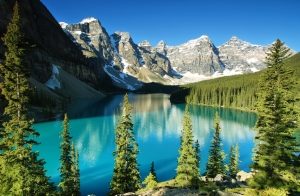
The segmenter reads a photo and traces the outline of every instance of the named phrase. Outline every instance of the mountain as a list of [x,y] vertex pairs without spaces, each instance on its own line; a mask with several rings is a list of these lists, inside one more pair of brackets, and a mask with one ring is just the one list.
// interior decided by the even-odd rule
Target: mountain
[[233,36],[229,41],[219,47],[219,52],[220,60],[226,65],[226,69],[231,70],[239,71],[243,73],[244,72],[255,72],[264,68],[265,68],[264,60],[265,60],[266,53],[268,49],[268,46],[264,46],[251,44],[247,42],[243,41],[239,39],[235,36]]
[[66,23],[61,22],[60,24],[61,26],[74,43],[77,44],[85,56],[90,57],[94,57],[104,59],[112,60],[113,56],[113,49],[110,42],[110,39],[106,31],[101,25],[100,21],[94,18],[88,18],[81,21],[81,22],[77,24],[69,25]]
[[268,46],[255,45],[242,40],[234,36],[228,41],[217,48],[209,37],[204,35],[177,46],[169,46],[164,41],[160,41],[156,46],[153,46],[146,40],[136,44],[128,32],[116,32],[110,35],[108,33],[98,20],[94,18],[87,18],[76,24],[68,24],[61,22],[61,26],[74,43],[76,43],[86,57],[92,57],[104,62],[104,71],[112,80],[115,86],[129,90],[137,90],[148,84],[153,82],[165,85],[172,85],[189,83],[224,76],[255,72],[265,68],[264,59]]
[[128,32],[116,32],[109,36],[105,28],[101,25],[100,21],[94,18],[87,18],[76,24],[69,24],[61,22],[61,26],[74,43],[76,43],[82,51],[85,56],[90,57],[94,57],[105,62],[104,70],[112,79],[114,84],[119,87],[129,90],[135,90],[141,88],[144,83],[156,82],[166,84],[167,80],[163,78],[165,75],[172,76],[172,71],[168,58],[143,44],[136,45]]
[[[169,58],[173,67],[180,73],[185,72],[197,73],[203,75],[213,75],[216,71],[221,72],[224,70],[224,66],[219,57],[219,52],[208,36],[202,36],[197,39],[191,40],[181,45],[177,46],[169,46],[165,47],[164,51],[165,55]],[[158,48],[162,47],[158,45]]]
[[[22,29],[24,33],[25,39],[29,46],[33,46],[27,52],[27,62],[30,62],[31,68],[31,75],[38,81],[42,83],[46,82],[51,75],[52,64],[56,64],[60,66],[65,70],[69,72],[77,78],[96,88],[100,80],[98,76],[100,73],[94,68],[98,66],[91,63],[88,63],[86,58],[81,51],[68,37],[61,28],[59,24],[47,9],[40,1],[34,0],[23,0],[19,2],[22,25]],[[1,0],[0,3],[0,36],[2,37],[6,31],[7,24],[8,24],[12,15],[12,10],[15,0],[5,1]],[[3,56],[4,48],[1,40],[0,45],[1,56]]]
[[[44,108],[49,108],[53,111],[63,110],[63,105],[75,99],[82,98],[102,98],[105,96],[101,89],[109,88],[113,88],[111,80],[105,73],[103,69],[103,62],[98,59],[89,58],[83,54],[81,49],[70,39],[62,29],[60,25],[40,0],[23,0],[18,2],[20,9],[21,26],[24,36],[24,43],[28,46],[26,51],[25,62],[30,67],[31,76],[30,81],[33,88],[32,101],[32,105]],[[0,37],[3,37],[7,30],[7,26],[11,19],[15,0],[0,0]],[[0,38],[0,63],[4,60],[4,56],[5,48]],[[3,107],[3,101],[0,96],[0,111]],[[47,109],[41,109],[43,113]],[[75,90],[74,83],[77,86]],[[56,84],[53,86],[50,84]]]

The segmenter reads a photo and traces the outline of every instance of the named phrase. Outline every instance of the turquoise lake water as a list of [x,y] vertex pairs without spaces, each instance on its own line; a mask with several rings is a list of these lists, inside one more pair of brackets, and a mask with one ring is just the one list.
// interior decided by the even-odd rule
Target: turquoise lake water
[[[75,146],[78,150],[80,159],[81,191],[82,195],[94,194],[99,195],[106,195],[112,175],[114,160],[112,154],[115,148],[114,139],[114,131],[118,120],[121,102],[122,103],[123,95],[116,95],[97,102],[78,101],[71,106],[68,112],[70,119],[70,130]],[[144,178],[148,173],[151,161],[154,161],[158,180],[162,181],[171,179],[175,176],[182,123],[185,104],[171,104],[168,95],[160,94],[151,94],[143,95],[129,94],[130,101],[133,106],[133,117],[135,136],[139,146],[139,151],[138,162],[140,166],[141,177]],[[205,106],[190,106],[190,112],[192,117],[194,137],[199,140],[201,151],[201,173],[205,172],[205,168],[210,144],[213,132],[213,118],[216,111],[220,113],[222,130],[221,136],[225,153],[229,153],[230,145],[239,144],[240,152],[240,170],[249,171],[249,166],[251,162],[255,133],[253,129],[256,119],[255,114],[231,109],[207,107]],[[45,159],[47,172],[54,182],[59,182],[59,158],[60,154],[59,143],[60,141],[59,134],[62,128],[62,121],[50,121],[52,122],[40,123],[33,125],[40,133],[39,141],[42,143],[34,149],[40,151],[40,156]]]

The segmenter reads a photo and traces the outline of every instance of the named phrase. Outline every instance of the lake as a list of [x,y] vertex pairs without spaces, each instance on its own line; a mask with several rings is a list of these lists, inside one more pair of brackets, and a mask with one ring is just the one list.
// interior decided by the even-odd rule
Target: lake
[[[114,95],[97,102],[87,101],[78,101],[72,104],[68,111],[70,119],[70,130],[75,146],[79,152],[79,159],[81,179],[81,191],[82,195],[92,194],[101,195],[106,195],[112,175],[114,162],[113,153],[115,147],[114,140],[114,132],[119,116],[123,95]],[[140,166],[142,180],[149,172],[150,163],[154,161],[158,180],[162,181],[172,179],[176,174],[176,169],[183,113],[185,108],[185,104],[171,104],[169,100],[169,95],[159,94],[129,94],[129,98],[130,102],[133,106],[133,117],[135,136],[139,146],[138,162]],[[255,133],[253,129],[256,119],[256,114],[230,109],[202,106],[190,106],[190,112],[192,117],[194,138],[199,140],[201,151],[201,160],[200,167],[201,173],[205,172],[205,168],[208,156],[208,152],[214,129],[213,119],[215,112],[219,112],[221,120],[221,135],[224,152],[229,155],[230,145],[239,144],[240,154],[240,170],[249,171],[249,166],[251,162]],[[59,165],[60,151],[59,146],[60,140],[59,135],[62,128],[62,121],[50,121],[52,122],[38,123],[33,125],[40,134],[39,141],[41,144],[34,148],[40,152],[40,156],[45,159],[46,164],[47,173],[55,183],[59,181]]]

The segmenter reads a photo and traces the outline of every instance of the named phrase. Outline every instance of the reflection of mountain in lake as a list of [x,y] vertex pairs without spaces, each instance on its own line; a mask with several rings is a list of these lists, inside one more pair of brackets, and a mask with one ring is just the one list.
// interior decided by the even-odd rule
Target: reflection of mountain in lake
[[81,159],[83,159],[85,164],[91,166],[95,165],[97,160],[98,160],[106,146],[110,146],[113,145],[114,139],[113,135],[114,125],[116,124],[117,120],[115,116],[112,118],[107,118],[103,117],[99,118],[86,119],[85,121],[79,120],[73,121],[72,124],[73,127],[80,127],[84,130],[77,130],[80,134],[77,136],[75,144],[81,155]]

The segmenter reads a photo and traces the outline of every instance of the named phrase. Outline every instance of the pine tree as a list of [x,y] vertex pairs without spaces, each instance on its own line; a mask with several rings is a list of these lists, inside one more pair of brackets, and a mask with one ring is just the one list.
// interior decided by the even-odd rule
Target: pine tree
[[200,157],[201,159],[200,154],[200,147],[199,142],[200,141],[196,140],[195,145],[195,149],[197,161],[197,163],[199,170],[198,168],[199,174],[200,175],[201,175],[200,166]]
[[154,166],[154,162],[152,162],[150,167],[150,171],[148,176],[145,179],[143,183],[146,187],[144,188],[148,189],[152,189],[156,187],[158,183],[157,182],[157,178]]
[[178,185],[183,187],[194,186],[198,186],[199,178],[199,170],[198,159],[195,148],[194,149],[193,143],[194,145],[193,139],[192,124],[190,115],[188,111],[188,107],[187,105],[183,119],[183,126],[181,140],[181,145],[179,151],[179,155],[177,169],[177,174],[175,180]]
[[297,157],[297,144],[294,136],[294,132],[297,126],[297,114],[295,110],[295,96],[294,92],[295,86],[295,80],[293,70],[289,69],[285,64],[285,60],[290,56],[290,50],[278,39],[267,52],[266,63],[268,67],[262,76],[260,83],[260,88],[258,92],[258,102],[257,106],[258,116],[258,120],[256,126],[258,133],[256,139],[257,139],[256,154],[255,154],[253,167],[257,172],[252,183],[255,186],[261,188],[267,187],[286,186],[293,187],[300,186],[299,180],[297,185],[290,182],[291,177],[287,180],[286,176],[293,176],[295,172]]
[[154,162],[152,160],[150,168],[150,172],[154,177],[157,182],[157,176],[155,170]]
[[207,165],[206,169],[207,171],[206,176],[210,178],[213,178],[218,174],[226,175],[225,174],[224,154],[221,148],[222,144],[221,143],[220,133],[221,129],[220,125],[220,121],[218,113],[216,113],[215,118],[215,131],[211,144],[209,152],[209,156]]
[[71,157],[72,163],[71,167],[72,179],[73,190],[72,191],[72,196],[80,196],[80,178],[79,161],[79,155],[78,151],[76,151],[74,144],[72,144],[71,149]]
[[71,195],[73,190],[72,168],[72,155],[71,157],[72,152],[71,145],[71,141],[72,137],[70,136],[69,127],[69,120],[67,114],[65,114],[63,124],[63,128],[61,134],[61,142],[60,147],[61,151],[60,162],[61,160],[60,173],[60,181],[59,185],[61,194],[64,195]]
[[230,151],[230,156],[229,171],[228,175],[232,178],[236,178],[236,174],[238,173],[239,169],[239,150],[238,145],[234,145],[236,146],[231,146]]
[[151,173],[149,173],[149,174],[145,179],[143,182],[143,185],[144,183],[146,189],[152,189],[156,187],[158,183],[157,182],[154,175]]
[[119,194],[127,192],[133,192],[137,190],[141,187],[140,182],[140,175],[138,167],[137,159],[138,151],[138,146],[136,141],[134,137],[133,129],[133,125],[131,115],[132,106],[129,104],[128,95],[126,94],[124,98],[121,117],[120,118],[116,130],[115,140],[116,148],[114,153],[115,159],[113,175],[110,185],[110,194],[112,195]]
[[28,96],[30,91],[29,80],[29,73],[27,65],[23,60],[25,55],[24,42],[21,28],[20,13],[20,9],[17,0],[13,12],[12,20],[8,25],[6,33],[2,39],[6,48],[4,64],[0,64],[0,72],[2,80],[0,84],[1,93],[4,96],[8,103],[5,108],[4,115],[3,129],[1,129],[0,152],[0,195],[41,195],[50,194],[54,191],[53,185],[49,182],[49,178],[45,176],[44,164],[45,164],[44,160],[38,158],[38,152],[33,152],[32,147],[38,143],[33,139],[39,135],[32,127],[34,121],[29,119],[28,114]]

